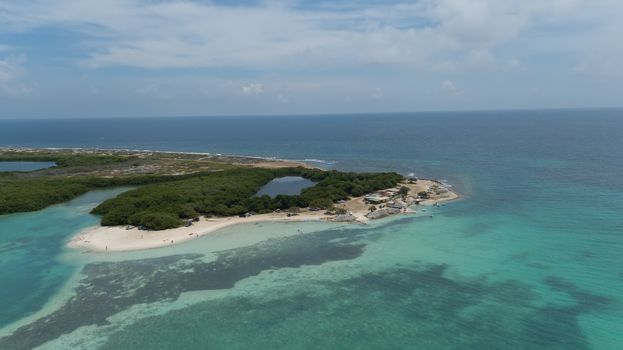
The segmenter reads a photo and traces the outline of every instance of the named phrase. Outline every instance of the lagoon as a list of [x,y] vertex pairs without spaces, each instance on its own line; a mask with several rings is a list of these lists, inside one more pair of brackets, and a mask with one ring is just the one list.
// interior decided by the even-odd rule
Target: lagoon
[[37,170],[44,169],[52,167],[56,165],[54,162],[41,162],[19,161],[0,161],[0,172],[4,172],[15,171],[25,172]]
[[278,195],[299,195],[303,189],[314,186],[315,182],[309,180],[302,177],[294,176],[287,176],[274,179],[265,185],[257,192],[256,196],[267,195],[274,198]]

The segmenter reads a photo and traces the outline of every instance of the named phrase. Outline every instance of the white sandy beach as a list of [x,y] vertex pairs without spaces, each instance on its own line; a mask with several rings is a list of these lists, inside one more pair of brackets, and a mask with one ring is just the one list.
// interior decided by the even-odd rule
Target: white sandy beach
[[[292,222],[315,221],[330,221],[334,216],[324,214],[324,211],[316,211],[302,210],[297,216],[287,216],[285,212],[254,215],[249,217],[202,218],[191,226],[159,231],[147,231],[136,228],[128,229],[124,226],[97,226],[89,228],[79,233],[69,241],[68,246],[72,248],[101,252],[130,251],[163,247],[199,238],[229,226],[246,223],[265,222]],[[365,223],[370,220],[364,216],[368,213],[369,205],[364,202],[362,197],[356,197],[338,206],[347,209],[357,219],[356,223]],[[443,195],[422,202],[421,205],[433,205],[438,202],[454,200],[459,197],[456,193],[449,191]],[[416,192],[424,189],[435,183],[431,180],[421,180],[416,184],[404,185]],[[415,213],[415,210],[410,209],[404,214]]]
[[127,229],[122,226],[96,226],[81,232],[70,241],[68,247],[86,249],[93,251],[125,251],[155,248],[176,244],[201,237],[226,227],[238,224],[260,222],[317,221],[329,218],[321,212],[307,212],[294,216],[289,217],[284,213],[275,213],[256,215],[246,218],[242,217],[202,218],[191,226],[159,231],[144,231],[137,228]]

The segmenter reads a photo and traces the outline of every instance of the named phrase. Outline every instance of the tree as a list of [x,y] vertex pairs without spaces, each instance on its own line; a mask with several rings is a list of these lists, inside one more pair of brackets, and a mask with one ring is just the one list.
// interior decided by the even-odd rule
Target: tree
[[181,223],[179,219],[173,215],[166,213],[161,213],[156,212],[152,213],[146,213],[141,216],[140,221],[140,225],[144,226],[147,230],[161,230],[178,227]]
[[309,207],[312,208],[327,209],[333,206],[333,202],[328,198],[318,198],[311,201],[310,200]]
[[407,196],[410,190],[409,188],[405,186],[401,186],[399,190],[398,194],[402,196],[403,199]]
[[429,196],[428,192],[424,191],[420,191],[419,193],[418,191],[418,196],[421,198],[425,199],[429,198]]
[[377,210],[376,206],[370,206],[369,209],[370,212],[373,212]]
[[338,207],[337,209],[336,207],[335,213],[339,215],[343,215],[347,213],[347,210],[346,209],[342,207]]

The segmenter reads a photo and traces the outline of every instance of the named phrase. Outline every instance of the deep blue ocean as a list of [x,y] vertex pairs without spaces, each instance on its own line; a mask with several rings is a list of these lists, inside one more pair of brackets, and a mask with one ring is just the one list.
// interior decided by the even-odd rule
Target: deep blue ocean
[[35,213],[0,216],[0,282],[3,305],[0,320],[6,336],[21,324],[30,325],[32,334],[23,328],[0,340],[0,346],[17,349],[42,344],[51,348],[154,349],[188,348],[255,349],[619,349],[623,349],[623,110],[571,110],[258,117],[187,117],[122,119],[0,120],[0,146],[31,147],[86,147],[202,152],[304,160],[320,167],[358,171],[392,171],[448,181],[464,198],[434,210],[434,220],[426,216],[385,220],[367,227],[310,225],[305,235],[288,235],[296,230],[285,224],[265,224],[232,229],[193,246],[114,256],[70,251],[63,243],[80,229],[98,222],[87,209],[116,192],[106,191]]

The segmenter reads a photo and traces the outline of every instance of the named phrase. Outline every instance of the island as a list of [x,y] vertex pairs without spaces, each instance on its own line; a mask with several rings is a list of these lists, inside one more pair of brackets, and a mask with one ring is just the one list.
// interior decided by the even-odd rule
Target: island
[[[91,213],[101,216],[101,225],[81,232],[68,243],[70,247],[107,252],[156,248],[195,239],[233,224],[267,221],[330,221],[362,224],[388,216],[413,213],[415,205],[436,205],[440,202],[458,198],[458,194],[439,181],[404,176],[394,172],[372,173],[345,172],[315,168],[303,163],[284,160],[202,153],[162,152],[127,150],[72,149],[6,149],[0,149],[0,161],[31,161],[52,162],[53,166],[33,171],[18,171],[0,172],[0,215],[37,210],[72,199],[91,190],[124,186],[128,187],[127,191],[98,205]],[[299,178],[312,184],[294,194],[259,195],[260,191],[269,182],[286,178]]]

